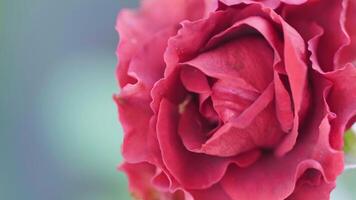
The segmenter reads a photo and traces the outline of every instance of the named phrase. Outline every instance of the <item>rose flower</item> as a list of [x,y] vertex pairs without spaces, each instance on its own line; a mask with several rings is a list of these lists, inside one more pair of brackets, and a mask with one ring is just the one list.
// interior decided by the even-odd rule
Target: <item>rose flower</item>
[[160,199],[191,200],[321,200],[328,199],[338,176],[344,170],[343,135],[356,119],[356,70],[354,61],[356,57],[356,0],[160,0],[144,0],[139,11],[124,10],[119,14],[117,28],[120,38],[117,53],[119,61],[117,76],[122,90],[115,96],[124,133],[124,140],[122,150],[125,162],[119,167],[128,175],[130,191],[136,199],[153,200]]

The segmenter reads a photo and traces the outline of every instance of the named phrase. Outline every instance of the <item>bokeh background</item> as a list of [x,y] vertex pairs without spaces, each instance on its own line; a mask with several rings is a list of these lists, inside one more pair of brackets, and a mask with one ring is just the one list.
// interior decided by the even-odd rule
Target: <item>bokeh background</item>
[[[115,50],[118,38],[114,29],[117,12],[124,7],[137,7],[137,0],[0,0],[0,170],[0,199],[9,200],[115,200],[129,200],[126,177],[115,168],[121,162],[120,147],[122,140],[122,131],[117,119],[116,107],[112,99],[112,94],[118,91],[114,73],[116,64]],[[333,193],[332,200],[355,200],[356,171],[346,171],[339,179],[337,188]]]

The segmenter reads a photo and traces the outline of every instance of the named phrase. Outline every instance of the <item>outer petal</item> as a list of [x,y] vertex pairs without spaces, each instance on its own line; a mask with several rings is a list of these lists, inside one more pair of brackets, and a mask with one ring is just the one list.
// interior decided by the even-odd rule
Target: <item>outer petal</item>
[[324,75],[334,83],[333,87],[330,94],[328,101],[330,108],[337,116],[332,122],[332,131],[330,141],[333,147],[340,150],[343,146],[343,135],[345,131],[346,127],[349,122],[356,114],[356,78],[356,67],[351,64],[349,64],[340,70]]
[[[168,38],[177,31],[174,29],[166,29],[157,34],[148,42],[143,47],[132,59],[128,73],[133,78],[137,81],[135,84],[128,84],[123,87],[121,93],[115,97],[118,107],[120,119],[125,133],[123,147],[123,154],[126,160],[130,162],[138,162],[147,161],[151,155],[154,148],[155,139],[154,132],[150,126],[150,121],[153,114],[149,105],[151,100],[150,91],[154,83],[163,75],[164,65],[162,56],[166,46]],[[132,146],[136,146],[138,148],[132,148]]]
[[152,185],[152,179],[155,175],[156,168],[152,165],[143,162],[143,163],[132,164],[126,163],[120,166],[120,169],[126,173],[128,177],[129,181],[129,188],[132,193],[133,199],[152,200],[184,200],[184,192],[178,190],[172,193],[168,192],[160,191]]
[[280,4],[281,1],[279,0],[220,0],[220,2],[224,3],[224,4],[229,6],[234,5],[242,4],[242,3],[246,4],[259,3],[265,6],[273,8],[277,8]]
[[320,38],[319,44],[315,53],[317,56],[321,69],[325,71],[331,71],[338,67],[339,50],[348,43],[348,36],[344,28],[345,14],[346,11],[345,0],[323,0],[321,1],[311,1],[299,6],[286,6],[283,11],[283,15],[286,21],[294,27],[303,37],[307,41],[309,40],[310,32],[313,31],[313,27],[315,23],[321,27],[324,31],[323,34]]
[[224,4],[229,6],[234,5],[243,4],[241,3],[247,4],[258,3],[263,5],[274,9],[276,8],[282,3],[296,5],[302,4],[308,1],[309,0],[220,0],[220,2],[224,3]]
[[308,169],[303,175],[298,181],[298,182],[294,191],[286,200],[314,200],[318,199],[319,200],[329,200],[331,191],[335,188],[335,182],[326,183],[322,178],[322,174],[318,171],[314,169]]
[[[120,42],[118,49],[119,65],[117,75],[121,86],[123,87],[120,95],[115,96],[118,105],[120,118],[124,129],[125,134],[123,146],[123,154],[126,160],[130,162],[140,162],[144,161],[157,162],[159,152],[154,127],[150,126],[153,113],[150,108],[151,99],[150,94],[153,85],[162,77],[165,66],[163,58],[163,53],[167,45],[167,39],[177,32],[176,27],[181,20],[188,19],[196,19],[202,16],[204,5],[204,1],[182,0],[167,1],[155,0],[143,0],[142,7],[139,11],[133,11],[125,10],[121,12],[118,18],[117,29],[120,35]],[[199,9],[191,12],[197,5]],[[165,17],[160,16],[165,13]],[[160,6],[156,5],[164,4]]]
[[195,20],[204,16],[205,12],[205,4],[204,0],[172,0],[168,1],[160,0],[143,0],[142,2],[141,9],[137,11],[128,10],[124,10],[119,14],[116,26],[116,30],[118,31],[120,39],[117,51],[117,54],[119,58],[119,66],[117,72],[121,88],[128,83],[132,83],[132,79],[127,73],[132,56],[134,56],[138,50],[142,48],[148,40],[158,32],[169,27],[176,26],[183,20]]
[[[347,3],[346,17],[345,22],[346,30],[350,38],[350,44],[343,49],[340,56],[340,62],[341,64],[349,62],[354,62],[355,64],[356,58],[356,1],[354,0],[348,0]],[[345,3],[346,5],[346,0]]]
[[[258,200],[271,199],[282,200],[288,197],[295,189],[295,185],[297,181],[306,170],[310,169],[314,169],[321,173],[323,178],[327,184],[333,184],[337,176],[343,171],[343,153],[333,150],[328,142],[329,137],[330,127],[324,98],[326,95],[330,84],[321,79],[316,78],[314,82],[314,87],[318,89],[312,98],[316,100],[315,105],[314,113],[309,116],[308,125],[306,125],[295,147],[285,156],[279,158],[266,154],[257,162],[247,168],[230,168],[221,182],[225,191],[234,199],[245,200],[254,199]],[[330,191],[330,187],[315,187],[319,193],[325,194]]]
[[124,163],[120,168],[122,170],[127,174],[129,181],[129,189],[132,193],[132,196],[137,198],[148,199],[152,199],[157,198],[158,195],[157,192],[152,186],[150,182],[151,179],[155,173],[155,167],[147,163],[143,163],[135,164]]

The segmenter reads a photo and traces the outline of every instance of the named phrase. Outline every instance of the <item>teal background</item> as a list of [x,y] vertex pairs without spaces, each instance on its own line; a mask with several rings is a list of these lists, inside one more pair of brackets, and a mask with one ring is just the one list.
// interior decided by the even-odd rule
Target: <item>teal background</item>
[[[118,123],[116,107],[111,97],[118,90],[114,72],[116,64],[115,50],[118,39],[114,29],[117,13],[123,7],[137,7],[137,1],[123,0],[0,0],[0,151],[0,199],[13,200],[72,200],[129,200],[125,176],[116,170],[116,166],[121,162],[120,147],[122,140],[122,131]],[[338,186],[333,195],[334,200],[352,200],[351,195],[356,194],[353,188],[356,183],[356,171],[347,171],[340,177]]]

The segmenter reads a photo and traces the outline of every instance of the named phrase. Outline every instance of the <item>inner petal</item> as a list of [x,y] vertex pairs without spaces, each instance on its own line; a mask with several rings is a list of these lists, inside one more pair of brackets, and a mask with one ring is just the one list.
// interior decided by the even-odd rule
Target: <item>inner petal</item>
[[214,80],[208,77],[198,69],[190,66],[182,65],[180,73],[180,77],[181,81],[185,88],[187,90],[193,94],[193,96],[198,96],[199,106],[199,110],[200,112],[203,116],[211,121],[217,121],[219,120],[216,112],[213,107],[211,99],[211,89],[210,85]]
[[218,114],[221,120],[225,123],[237,117],[257,99],[260,94],[256,91],[252,91],[247,89],[237,82],[226,80],[219,80],[214,84],[213,88],[212,99],[214,107]]
[[217,79],[230,80],[236,80],[236,78],[243,79],[246,83],[259,91],[263,91],[273,79],[273,50],[261,35],[254,35],[252,36],[246,36],[227,43],[217,48],[201,54],[195,58],[187,62],[186,63],[199,69],[207,75]]

